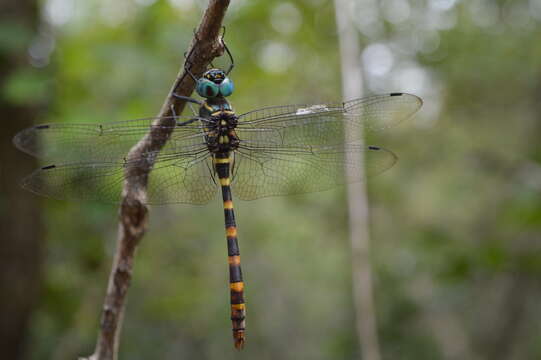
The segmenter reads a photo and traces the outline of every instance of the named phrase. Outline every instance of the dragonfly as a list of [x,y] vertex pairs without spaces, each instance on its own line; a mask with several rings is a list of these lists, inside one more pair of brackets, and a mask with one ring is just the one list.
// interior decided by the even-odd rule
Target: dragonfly
[[[148,176],[146,204],[184,203],[201,205],[211,202],[220,188],[223,202],[228,256],[231,317],[234,346],[241,350],[245,343],[245,324],[246,310],[233,198],[249,200],[272,196],[318,192],[363,179],[344,176],[347,170],[358,171],[362,165],[367,176],[380,174],[393,166],[397,160],[396,154],[382,147],[366,145],[350,130],[375,131],[394,126],[411,117],[422,106],[422,100],[417,96],[405,93],[390,93],[335,103],[286,105],[262,108],[237,115],[226,98],[234,92],[233,82],[229,76],[234,64],[233,56],[223,43],[231,62],[227,71],[211,66],[198,78],[185,66],[186,71],[196,84],[196,92],[203,100],[172,94],[178,98],[199,107],[193,116],[172,115],[168,116],[98,124],[58,123],[39,125],[23,130],[14,137],[14,144],[22,151],[48,161],[46,166],[39,168],[22,181],[23,187],[37,194],[60,199],[93,200],[112,203],[121,202],[122,185],[128,176],[141,176],[134,172],[125,172],[126,168],[151,164],[151,171]],[[135,158],[127,157],[128,152],[145,135],[158,127],[169,134],[154,140],[166,142],[160,151],[148,151]],[[350,154],[363,156],[364,164],[351,160]]]

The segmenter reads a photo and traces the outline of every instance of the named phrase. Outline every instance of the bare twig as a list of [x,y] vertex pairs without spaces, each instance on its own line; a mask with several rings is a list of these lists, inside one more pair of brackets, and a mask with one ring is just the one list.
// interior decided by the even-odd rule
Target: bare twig
[[[116,360],[127,291],[130,284],[136,247],[146,231],[148,219],[148,209],[146,205],[146,193],[148,181],[148,177],[153,165],[153,159],[148,159],[144,161],[128,161],[142,158],[142,154],[158,151],[163,147],[173,131],[174,126],[153,126],[149,132],[130,150],[125,171],[125,179],[120,210],[120,219],[116,251],[102,312],[101,324],[95,351],[87,360]],[[186,61],[189,65],[191,72],[197,76],[201,75],[213,59],[223,54],[223,45],[219,39],[222,22],[229,4],[231,0],[210,0],[190,47]],[[174,125],[174,119],[162,117],[172,115],[172,109],[177,114],[181,113],[185,105],[184,101],[172,96],[173,93],[185,96],[190,96],[195,86],[193,79],[187,75],[183,65],[158,115],[160,118],[155,121],[153,125]]]
[[[349,215],[353,289],[353,293],[356,316],[356,324],[363,360],[377,360],[381,358],[378,341],[374,301],[373,299],[372,270],[370,252],[369,217],[368,203],[365,186],[363,182],[347,184]],[[353,2],[349,0],[335,0],[336,21],[339,33],[339,41],[341,58],[343,93],[344,100],[349,100],[362,97],[362,76],[360,62],[359,38],[350,18]],[[364,178],[364,169],[361,165],[358,169],[346,168],[346,177],[359,178]],[[347,135],[363,141],[362,131],[358,127],[350,126],[345,129]],[[347,153],[348,163],[364,163],[363,155],[356,153]]]

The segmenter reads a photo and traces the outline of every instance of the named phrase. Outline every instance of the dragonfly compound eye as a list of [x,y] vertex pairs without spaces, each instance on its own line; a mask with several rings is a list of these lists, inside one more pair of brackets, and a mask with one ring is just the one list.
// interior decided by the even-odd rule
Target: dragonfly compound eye
[[207,98],[212,98],[217,96],[219,92],[219,85],[207,79],[203,78],[202,78],[198,80],[196,88],[197,93],[201,96]]
[[234,90],[234,86],[232,81],[228,78],[225,78],[220,84],[219,86],[220,90],[220,94],[225,97],[226,97],[232,94]]

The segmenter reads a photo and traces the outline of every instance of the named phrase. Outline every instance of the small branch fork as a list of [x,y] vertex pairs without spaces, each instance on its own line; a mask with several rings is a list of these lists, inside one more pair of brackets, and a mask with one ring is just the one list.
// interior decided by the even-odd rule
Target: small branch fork
[[[158,115],[159,116],[148,133],[129,151],[127,164],[134,164],[125,168],[125,178],[120,209],[117,246],[103,307],[100,328],[94,355],[79,360],[116,360],[127,293],[131,281],[132,275],[135,251],[139,242],[147,230],[148,218],[148,209],[146,205],[146,193],[149,174],[153,166],[153,162],[129,161],[131,159],[140,159],[142,154],[161,150],[173,131],[174,127],[175,119],[169,116],[182,113],[186,102],[172,95],[190,96],[195,88],[195,84],[192,78],[188,76],[183,65]],[[185,60],[190,71],[197,76],[201,76],[213,59],[223,54],[224,50],[220,37],[220,33],[225,13],[231,0],[211,0],[196,31]]]

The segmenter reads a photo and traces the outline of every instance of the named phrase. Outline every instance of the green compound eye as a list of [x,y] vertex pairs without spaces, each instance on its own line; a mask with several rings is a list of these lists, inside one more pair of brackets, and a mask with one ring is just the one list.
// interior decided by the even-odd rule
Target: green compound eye
[[227,78],[223,80],[223,81],[220,85],[220,92],[222,96],[226,97],[232,94],[234,89],[234,86],[232,81],[228,78]]
[[207,79],[202,78],[204,79],[199,79],[197,83],[196,90],[199,95],[206,98],[212,98],[217,96],[219,92],[219,86],[213,82]]

